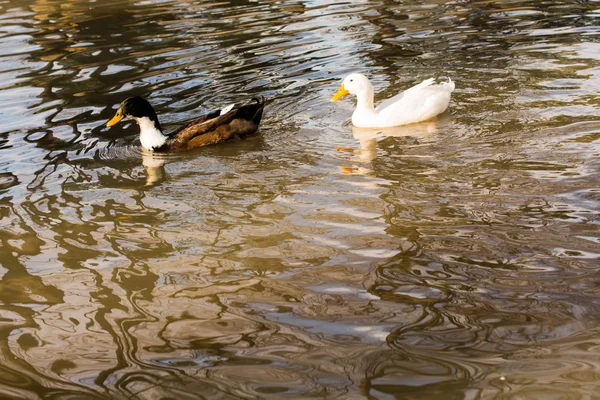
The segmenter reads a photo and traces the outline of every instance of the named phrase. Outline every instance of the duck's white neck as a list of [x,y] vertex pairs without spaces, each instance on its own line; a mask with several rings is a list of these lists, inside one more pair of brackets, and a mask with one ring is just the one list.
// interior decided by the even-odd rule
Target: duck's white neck
[[361,121],[369,120],[377,117],[377,113],[374,108],[374,93],[372,87],[370,87],[357,93],[356,92],[357,102],[357,106],[352,116],[353,125],[358,126],[363,126]]
[[140,118],[135,118],[140,128],[140,140],[142,145],[145,149],[152,150],[159,148],[166,143],[167,137],[157,128],[155,124],[150,118],[146,117]]
[[357,100],[357,108],[359,108],[366,111],[370,111],[375,112],[374,107],[374,92],[372,87],[369,87],[356,94]]

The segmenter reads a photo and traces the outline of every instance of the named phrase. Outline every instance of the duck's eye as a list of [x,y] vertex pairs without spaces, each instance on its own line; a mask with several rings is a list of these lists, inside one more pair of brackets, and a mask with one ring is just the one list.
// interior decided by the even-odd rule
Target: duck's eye
[[353,79],[350,79],[350,82],[353,82]]

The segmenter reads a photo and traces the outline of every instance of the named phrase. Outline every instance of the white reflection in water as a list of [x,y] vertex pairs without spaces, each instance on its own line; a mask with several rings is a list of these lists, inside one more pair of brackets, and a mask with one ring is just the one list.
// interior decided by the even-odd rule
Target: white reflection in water
[[[359,143],[359,148],[354,151],[357,156],[357,161],[366,162],[370,162],[377,158],[378,152],[377,142],[382,139],[390,137],[403,137],[426,138],[438,132],[438,121],[434,120],[404,126],[392,127],[388,128],[372,129],[352,127],[353,136]],[[444,118],[443,116],[437,118]]]

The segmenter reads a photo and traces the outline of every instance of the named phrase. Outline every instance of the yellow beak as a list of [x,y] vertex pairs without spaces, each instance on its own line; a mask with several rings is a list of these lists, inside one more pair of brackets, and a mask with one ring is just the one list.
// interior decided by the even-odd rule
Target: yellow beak
[[343,84],[342,84],[337,92],[331,99],[332,102],[334,102],[349,94],[348,90],[346,90]]
[[106,125],[109,127],[110,127],[116,124],[122,120],[124,116],[120,109],[118,109],[115,115],[112,119],[108,121]]

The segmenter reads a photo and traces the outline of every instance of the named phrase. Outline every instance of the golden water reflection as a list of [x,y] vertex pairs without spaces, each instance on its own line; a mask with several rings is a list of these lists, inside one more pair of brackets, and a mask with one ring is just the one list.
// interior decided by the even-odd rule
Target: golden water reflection
[[[584,1],[565,8],[561,2],[359,1],[345,4],[336,1],[120,2],[68,2],[11,0],[0,5],[0,300],[0,398],[417,398],[582,397],[594,393],[599,369],[594,350],[598,345],[597,291],[600,124],[597,117],[599,83],[597,31],[598,4]],[[149,97],[168,131],[206,110],[260,93],[270,101],[258,136],[174,156],[141,152],[136,125],[128,124],[111,131],[103,126],[121,100],[134,95]],[[341,77],[356,69],[370,74],[380,100],[428,76],[449,76],[458,83],[448,112],[433,121],[381,131],[351,129],[352,100],[331,106],[328,100]]]

